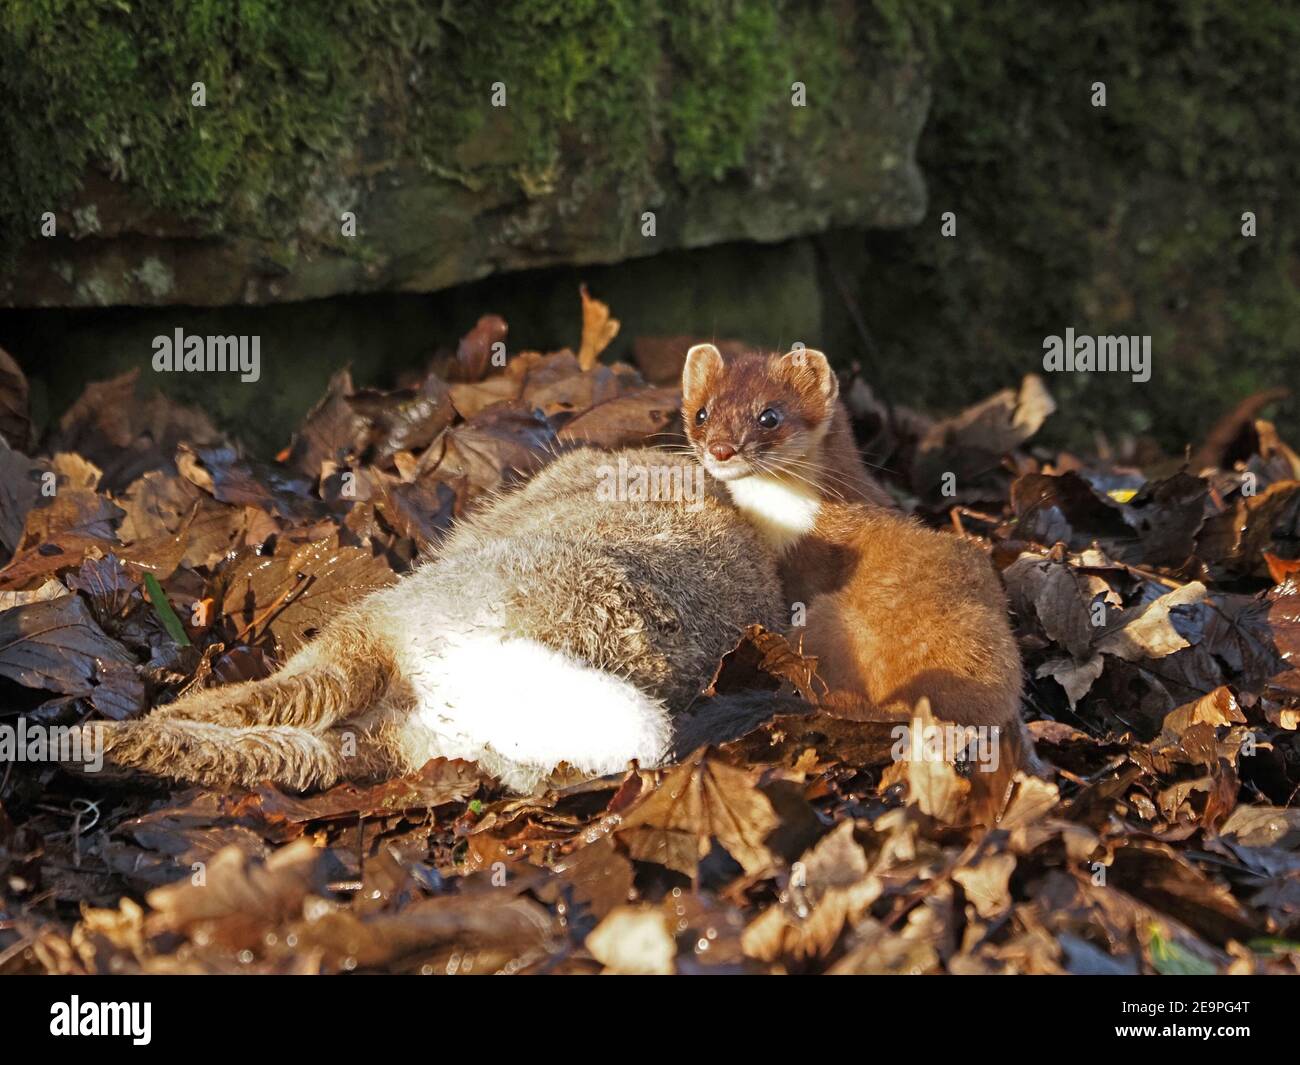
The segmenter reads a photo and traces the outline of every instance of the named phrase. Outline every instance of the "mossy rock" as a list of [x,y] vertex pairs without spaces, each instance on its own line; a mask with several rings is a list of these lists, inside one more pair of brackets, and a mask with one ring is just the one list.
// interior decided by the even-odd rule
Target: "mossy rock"
[[[475,6],[396,0],[168,0],[133,5],[84,0],[49,0],[0,10],[0,100],[0,224],[0,305],[79,306],[269,303],[375,291],[433,291],[502,271],[560,263],[604,263],[738,239],[775,241],[836,226],[900,226],[917,220],[925,197],[913,156],[928,96],[913,55],[893,49],[887,21],[848,2],[537,0]],[[802,83],[806,106],[796,106],[795,82]]]
[[[857,277],[862,309],[875,337],[878,370],[891,394],[926,410],[951,409],[1042,368],[1044,338],[1073,327],[1078,334],[1151,336],[1152,376],[1142,384],[1123,374],[1055,373],[1046,379],[1062,410],[1048,424],[1046,439],[1095,450],[1097,432],[1116,442],[1132,434],[1153,434],[1170,450],[1201,438],[1213,420],[1247,394],[1300,382],[1300,220],[1294,208],[1300,176],[1300,18],[1293,7],[1264,0],[1190,0],[1172,5],[1109,0],[1065,9],[1028,0],[982,5],[930,0],[891,4],[876,2],[929,58],[934,101],[918,152],[930,196],[925,220],[907,232],[841,237],[836,242],[843,271]],[[1269,411],[1293,441],[1300,436],[1300,407],[1294,399]],[[836,346],[852,351],[857,334],[844,327]],[[956,235],[943,235],[944,213],[955,215]],[[1105,85],[1104,107],[1095,103],[1097,82]]]

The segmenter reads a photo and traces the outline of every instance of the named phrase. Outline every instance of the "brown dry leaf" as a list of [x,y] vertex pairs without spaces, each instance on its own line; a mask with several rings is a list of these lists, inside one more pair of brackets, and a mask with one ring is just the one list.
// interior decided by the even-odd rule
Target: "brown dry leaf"
[[145,814],[118,824],[97,848],[105,863],[138,891],[177,883],[179,872],[193,872],[209,866],[216,854],[228,848],[237,849],[252,859],[263,859],[272,853],[265,840],[285,842],[303,833],[271,833],[244,814],[240,805],[221,794],[191,788]]
[[88,384],[79,398],[61,419],[60,427],[68,438],[62,449],[86,454],[88,449],[84,446],[94,434],[102,438],[102,442],[117,448],[127,448],[134,444],[139,434],[133,414],[139,370],[137,369],[112,379]]
[[668,446],[680,437],[680,389],[675,387],[638,390],[599,402],[565,424],[557,437],[561,444],[583,444],[605,449],[646,446]]
[[601,366],[584,373],[572,351],[565,349],[555,353],[522,352],[513,357],[503,372],[477,382],[452,384],[450,391],[451,402],[463,418],[470,419],[495,404],[515,400],[530,409],[537,409],[558,420],[565,416],[572,417],[590,408],[644,389],[644,383],[639,374],[625,365]]
[[400,452],[422,450],[455,420],[456,412],[447,383],[433,373],[425,376],[418,388],[386,392],[368,389],[355,390],[348,370],[341,370],[331,378],[326,395],[313,408],[289,449],[288,462],[312,479],[323,479],[324,471],[334,466],[368,462],[387,467]]
[[399,452],[423,450],[454,421],[456,413],[447,384],[434,374],[426,375],[419,388],[411,392],[387,393],[361,392],[351,398],[351,405],[360,410],[367,419],[369,431],[364,443],[364,458],[378,464],[388,464]]
[[52,579],[48,579],[37,588],[26,591],[0,591],[0,612],[29,603],[56,599],[70,594],[68,589],[62,582]]
[[587,950],[604,966],[607,973],[629,975],[671,975],[674,971],[676,944],[668,928],[667,916],[661,908],[644,904],[640,906],[620,906],[609,912],[586,940]]
[[1097,654],[1081,662],[1069,657],[1052,659],[1040,664],[1034,675],[1041,678],[1050,676],[1060,684],[1067,696],[1072,711],[1089,691],[1094,683],[1103,671],[1105,660],[1101,654]]
[[32,442],[32,426],[29,409],[29,390],[26,378],[18,364],[4,349],[0,347],[0,435],[14,450],[25,451]]
[[1210,576],[1217,580],[1229,580],[1247,577],[1263,578],[1271,576],[1264,556],[1266,552],[1294,557],[1300,547],[1300,481],[1285,481],[1270,485],[1257,495],[1239,497],[1227,510],[1206,520],[1197,542],[1197,555],[1206,562]]
[[1048,638],[1068,650],[1076,659],[1083,660],[1091,656],[1093,644],[1101,630],[1093,622],[1097,613],[1108,616],[1108,609],[1122,605],[1122,599],[1105,580],[1094,574],[1081,571],[1078,567],[1037,554],[1026,552],[1002,572],[1014,610],[1022,618],[1036,618]]
[[257,805],[261,815],[271,822],[310,823],[357,817],[366,818],[432,810],[436,807],[467,800],[482,788],[486,779],[472,762],[441,759],[433,759],[416,772],[370,786],[345,783],[316,794],[302,797],[288,795],[275,788],[266,786],[256,789]]
[[903,763],[909,787],[909,802],[915,802],[922,812],[944,823],[955,823],[961,819],[966,800],[970,792],[970,783],[958,775],[950,762],[927,759]]
[[557,951],[556,919],[540,904],[505,889],[480,893],[420,899],[396,911],[362,915],[347,909],[309,902],[307,920],[291,926],[299,949],[319,952],[326,971],[352,971],[356,969],[390,969],[426,973],[515,973]]
[[353,388],[351,373],[343,369],[330,378],[328,390],[312,409],[290,446],[286,462],[312,480],[323,480],[330,469],[367,462],[388,468],[402,452],[422,450],[455,420],[456,413],[446,381],[430,372],[416,388],[387,391]]
[[111,543],[116,541],[115,525],[124,515],[123,511],[108,499],[90,489],[63,487],[48,499],[39,499],[28,513],[23,535],[18,547],[19,553],[66,534],[78,535]]
[[1233,939],[1246,942],[1260,933],[1259,923],[1236,899],[1226,886],[1209,878],[1169,845],[1152,841],[1130,838],[1116,850],[1108,871],[1107,884],[1126,892],[1160,912],[1177,920],[1215,944],[1222,945]]
[[933,716],[928,699],[922,698],[915,709],[912,719],[906,723],[908,730],[904,743],[902,756],[892,764],[882,777],[881,787],[885,788],[901,781],[908,784],[908,804],[914,804],[925,814],[947,824],[956,823],[964,817],[972,783],[958,774],[953,763],[946,759],[945,724]]
[[0,559],[13,553],[21,540],[28,513],[41,496],[42,475],[46,470],[46,464],[32,459],[10,447],[4,438],[0,436]]
[[582,846],[552,863],[552,868],[557,875],[553,892],[540,888],[537,893],[544,902],[553,903],[561,897],[568,896],[578,903],[587,906],[597,919],[602,919],[616,907],[628,902],[634,894],[634,871],[631,863],[607,835],[592,843]]
[[1055,476],[1039,473],[1028,473],[1016,479],[1010,490],[1011,504],[1017,518],[1013,534],[1017,538],[1035,542],[1049,547],[1058,542],[1064,543],[1073,550],[1083,550],[1096,540],[1110,551],[1120,553],[1138,538],[1125,520],[1122,509],[1116,504],[1098,494],[1086,480],[1073,470]]
[[439,544],[448,532],[456,515],[457,494],[447,482],[427,480],[419,482],[393,484],[385,480],[379,483],[374,505],[384,524],[399,536],[411,540],[419,551],[423,552]]
[[110,943],[115,952],[124,952],[140,963],[149,955],[144,928],[145,913],[142,907],[131,899],[122,899],[117,910],[105,909],[83,908],[82,919],[74,930],[72,944],[91,970],[96,968],[96,956],[101,953],[98,941]]
[[934,945],[915,935],[896,933],[875,920],[867,918],[854,930],[855,943],[851,950],[827,971],[832,975],[920,975],[936,971],[940,965],[940,959]]
[[365,420],[349,402],[354,390],[350,369],[344,368],[334,373],[329,380],[325,395],[310,409],[289,448],[286,461],[309,478],[319,478],[322,466],[328,461],[340,461],[357,450],[365,436]]
[[656,789],[629,810],[616,830],[618,840],[635,860],[654,862],[696,878],[699,860],[708,853],[715,839],[748,874],[755,874],[771,866],[773,859],[764,842],[779,823],[771,802],[755,785],[755,774],[710,758],[700,752],[666,774]]
[[804,655],[789,644],[785,637],[756,624],[748,627],[734,648],[723,656],[711,680],[702,693],[706,696],[757,690],[778,690],[784,684],[810,702],[816,702],[816,658]]
[[1286,808],[1242,804],[1238,806],[1219,828],[1220,834],[1248,847],[1275,847],[1292,851],[1300,850],[1300,808],[1291,807]]
[[0,591],[12,591],[31,590],[77,566],[87,557],[99,557],[118,549],[115,543],[75,533],[59,535],[15,556],[0,569]]
[[313,495],[313,483],[281,467],[264,465],[240,457],[236,449],[227,447],[195,450],[185,445],[176,452],[176,465],[185,478],[221,502],[241,506],[249,506],[272,512],[290,521],[307,522],[322,518],[326,512],[325,505]]
[[497,374],[481,381],[452,383],[450,387],[450,396],[456,412],[464,419],[469,419],[498,403],[520,400],[525,382],[513,374],[508,372]]
[[1254,446],[1247,449],[1247,454],[1257,455],[1264,470],[1267,482],[1287,480],[1300,480],[1300,455],[1281,438],[1274,423],[1257,418],[1249,428]]
[[340,546],[337,534],[301,545],[282,541],[271,556],[249,555],[230,573],[221,601],[221,611],[241,630],[253,624],[259,632],[269,627],[286,653],[291,653],[318,633],[343,608],[353,604],[366,593],[391,584],[398,578],[385,561],[358,547]]
[[1270,579],[1276,584],[1283,584],[1289,577],[1300,574],[1300,558],[1292,559],[1283,559],[1265,550],[1263,557],[1269,572]]
[[[630,397],[646,390],[644,382],[638,373],[624,364],[600,365],[584,373],[578,368],[576,359],[566,351],[559,355],[544,357],[543,363],[562,357],[572,363],[572,372],[558,372],[551,376],[537,370],[530,371],[521,399],[559,421],[625,397]],[[633,417],[633,408],[627,408],[624,412]]]
[[952,445],[981,450],[992,455],[1001,455],[1018,446],[1037,432],[1048,416],[1057,409],[1040,376],[1030,373],[1024,377],[1018,390],[1006,389],[971,407],[948,421],[936,423],[920,447],[925,452],[937,445]]
[[986,920],[997,917],[1012,905],[1009,889],[1010,878],[1016,867],[1016,857],[1008,853],[987,854],[976,864],[964,866],[953,873],[953,879],[963,887],[969,900],[974,906],[978,915]]
[[1300,709],[1300,577],[1295,577],[1270,590],[1265,597],[1266,611],[1266,626],[1264,633],[1271,641],[1273,651],[1278,659],[1275,668],[1266,673],[1268,694],[1279,697],[1285,703]]
[[0,675],[29,688],[85,698],[105,716],[120,720],[137,715],[144,708],[145,688],[136,671],[135,659],[117,642],[109,638],[95,621],[85,603],[79,596],[67,596],[51,600],[31,602],[0,613]]
[[944,473],[955,473],[959,499],[980,497],[979,487],[989,483],[990,472],[998,470],[1002,457],[1032,437],[1056,407],[1041,378],[1031,374],[1024,378],[1018,390],[1005,389],[952,418],[934,423],[918,443],[911,476],[912,487],[920,494],[938,496]]
[[538,412],[520,403],[506,402],[493,405],[462,425],[450,429],[422,456],[419,466],[420,477],[430,476],[453,485],[467,485],[467,498],[496,489],[520,477],[535,473],[551,456],[556,433],[550,421]]
[[239,847],[222,848],[193,879],[151,890],[146,897],[152,912],[145,923],[149,933],[172,932],[213,943],[233,951],[263,947],[267,930],[279,928],[302,914],[304,904],[310,897],[327,895],[329,876],[326,855],[306,840],[298,840],[272,853],[263,861],[252,859]]
[[[1260,391],[1246,397],[1218,419],[1205,434],[1203,442],[1190,457],[1188,464],[1191,469],[1198,471],[1214,467],[1231,468],[1240,438],[1244,431],[1253,434],[1257,416],[1266,406],[1290,396],[1290,389],[1282,387]],[[1259,448],[1259,440],[1257,436],[1250,449],[1251,454]],[[1300,467],[1294,475],[1300,478]]]
[[1227,686],[1221,686],[1205,696],[1176,708],[1165,717],[1162,732],[1171,737],[1181,737],[1189,727],[1199,724],[1206,724],[1212,727],[1244,723],[1248,720],[1242,712],[1232,691]]
[[1203,479],[1184,472],[1179,472],[1170,477],[1146,483],[1131,500],[1122,506],[1122,513],[1140,541],[1137,552],[1145,565],[1182,569],[1197,551],[1196,539],[1203,522],[1209,486]]
[[1207,589],[1200,582],[1194,581],[1173,590],[1151,602],[1126,612],[1096,645],[1098,651],[1115,655],[1131,662],[1147,659],[1160,659],[1190,646],[1190,641],[1175,628],[1173,612],[1197,606],[1205,599]]
[[1060,793],[1056,784],[1035,776],[1028,776],[1018,771],[1014,776],[1010,797],[998,820],[999,827],[1009,830],[1033,824],[1053,811],[1060,805]]
[[459,340],[456,355],[456,362],[460,381],[481,381],[491,370],[494,345],[503,344],[508,332],[508,325],[499,315],[485,315],[480,318],[473,329]]
[[[468,847],[464,860],[466,868],[476,869],[488,867],[501,860],[516,861],[522,858],[535,863],[545,863],[582,830],[585,821],[560,799],[571,790],[566,788],[518,798],[506,798],[484,807],[476,817],[462,819],[457,826],[457,833],[465,837]],[[579,794],[588,794],[596,806],[609,793],[610,783],[602,781],[590,781],[593,792],[588,793],[584,785],[577,785]]]
[[91,383],[60,420],[58,430],[50,446],[53,451],[74,452],[104,471],[99,488],[117,491],[150,469],[169,468],[178,445],[183,442],[195,449],[215,448],[224,443],[224,438],[204,411],[179,404],[155,390],[141,399],[138,368],[111,380]]
[[582,371],[589,371],[595,366],[600,354],[618,334],[621,322],[611,317],[608,305],[590,296],[584,283],[580,288],[583,320],[581,345],[577,356]]
[[868,857],[854,838],[854,822],[845,820],[793,865],[780,902],[766,909],[746,927],[742,940],[746,955],[767,961],[787,957],[801,960],[829,955],[845,927],[856,923],[883,891],[879,878],[870,875]]
[[115,500],[125,513],[117,534],[124,544],[133,546],[159,543],[184,531],[184,552],[179,563],[193,567],[212,566],[222,559],[236,544],[245,527],[246,517],[243,509],[219,503],[187,479],[161,471],[151,471],[135,481]]

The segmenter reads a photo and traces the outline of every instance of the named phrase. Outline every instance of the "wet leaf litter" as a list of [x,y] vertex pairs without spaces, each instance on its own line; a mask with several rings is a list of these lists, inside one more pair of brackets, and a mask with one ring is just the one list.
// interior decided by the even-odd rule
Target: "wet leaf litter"
[[[1034,440],[1056,405],[1037,376],[946,419],[882,406],[865,379],[844,381],[860,442],[903,507],[986,548],[1006,587],[1027,676],[1025,715],[1048,775],[1014,777],[993,817],[974,817],[961,764],[893,761],[889,732],[819,706],[816,662],[779,635],[754,628],[724,660],[691,712],[725,691],[749,690],[774,700],[771,718],[731,744],[684,753],[675,766],[583,781],[561,770],[533,796],[506,796],[472,764],[437,760],[406,778],[297,796],[269,787],[226,793],[69,776],[50,763],[9,762],[0,785],[0,972],[777,972],[912,973],[1295,972],[1300,953],[1300,458],[1252,403],[1238,406],[1187,456],[1160,455],[1144,440],[1103,441],[1092,455],[1047,449]],[[599,362],[619,322],[584,290],[577,350],[513,351],[506,322],[492,315],[394,391],[358,388],[342,370],[273,463],[252,459],[204,414],[151,393],[136,373],[93,385],[38,442],[22,370],[0,352],[0,722],[48,725],[137,717],[184,691],[266,676],[343,604],[399,578],[464,514],[578,442],[611,448],[678,442],[672,339],[637,338],[638,366]]]

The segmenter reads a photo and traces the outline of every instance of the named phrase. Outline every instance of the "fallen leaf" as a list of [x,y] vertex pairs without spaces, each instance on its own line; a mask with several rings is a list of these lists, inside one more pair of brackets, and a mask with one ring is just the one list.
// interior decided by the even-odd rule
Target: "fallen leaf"
[[621,322],[611,317],[608,305],[590,296],[584,283],[580,288],[583,321],[581,343],[578,355],[579,364],[583,371],[589,371],[595,366],[600,354],[618,334]]
[[1009,887],[1010,878],[1016,867],[1016,857],[1010,853],[988,854],[975,864],[962,867],[953,873],[953,879],[961,884],[979,916],[986,919],[994,918],[1009,908],[1012,903]]
[[748,874],[758,872],[771,864],[772,858],[763,841],[777,825],[776,813],[767,797],[755,786],[753,775],[699,753],[665,775],[658,787],[628,810],[615,834],[633,859],[655,862],[694,878],[698,872],[699,861],[708,853],[714,838]]
[[221,599],[221,612],[242,630],[254,625],[259,631],[269,627],[287,655],[319,633],[342,608],[352,604],[366,593],[392,584],[397,578],[385,561],[360,548],[339,545],[337,535],[303,544],[281,543],[273,555],[249,555],[231,572]]
[[104,634],[79,596],[67,596],[56,599],[32,602],[0,612],[0,675],[29,688],[85,698],[106,717],[120,720],[137,715],[143,709],[145,693],[133,659],[121,645]]
[[800,959],[828,956],[845,928],[857,922],[882,892],[881,880],[870,875],[868,857],[854,838],[854,822],[844,820],[793,866],[780,902],[766,909],[746,927],[742,941],[746,954],[769,962],[785,957]]
[[666,917],[662,910],[648,905],[638,907],[622,906],[612,910],[586,939],[586,948],[604,966],[607,973],[630,975],[669,975],[673,973],[676,945],[668,930]]
[[456,362],[460,372],[460,381],[478,381],[487,375],[493,364],[492,359],[495,344],[503,344],[508,331],[507,323],[498,315],[485,315],[479,319],[474,328],[460,340],[456,354]]
[[14,450],[25,451],[32,441],[32,427],[29,408],[29,388],[26,378],[18,364],[4,349],[0,347],[0,435]]

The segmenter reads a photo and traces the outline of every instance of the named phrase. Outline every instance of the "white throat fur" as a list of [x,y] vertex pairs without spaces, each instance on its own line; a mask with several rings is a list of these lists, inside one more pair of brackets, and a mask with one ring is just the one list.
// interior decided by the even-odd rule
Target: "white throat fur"
[[753,523],[775,550],[784,551],[813,529],[822,501],[818,488],[804,482],[771,475],[757,474],[725,482],[735,504]]

